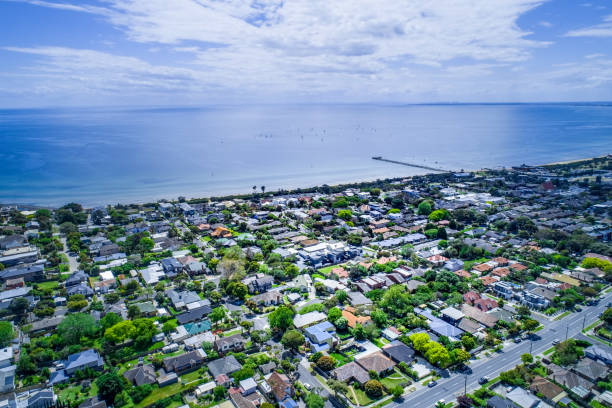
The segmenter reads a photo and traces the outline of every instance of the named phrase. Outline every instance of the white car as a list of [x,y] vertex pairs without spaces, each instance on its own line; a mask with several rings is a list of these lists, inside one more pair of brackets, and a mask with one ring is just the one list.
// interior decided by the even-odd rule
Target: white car
[[312,390],[312,385],[308,383],[303,383],[304,387],[309,391]]

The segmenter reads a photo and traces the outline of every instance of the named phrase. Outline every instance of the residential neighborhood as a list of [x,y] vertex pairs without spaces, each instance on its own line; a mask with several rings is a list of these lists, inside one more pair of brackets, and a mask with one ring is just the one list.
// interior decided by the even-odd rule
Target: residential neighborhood
[[438,174],[347,185],[216,198],[85,208],[75,202],[56,209],[9,205],[0,207],[0,310],[0,407],[210,407],[235,408],[412,407],[612,407],[612,183],[612,158],[606,157],[569,164]]

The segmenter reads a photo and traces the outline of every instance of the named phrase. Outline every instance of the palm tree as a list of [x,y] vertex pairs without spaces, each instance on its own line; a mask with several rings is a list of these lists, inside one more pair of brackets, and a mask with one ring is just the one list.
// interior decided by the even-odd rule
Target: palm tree
[[262,193],[265,193],[265,186],[263,185],[262,184],[261,189]]
[[255,186],[254,184],[252,188],[253,189],[253,193],[255,193],[257,188],[256,184]]

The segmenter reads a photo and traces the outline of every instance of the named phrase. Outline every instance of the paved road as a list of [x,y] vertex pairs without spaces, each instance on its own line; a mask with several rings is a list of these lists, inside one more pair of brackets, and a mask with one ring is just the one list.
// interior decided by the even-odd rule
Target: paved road
[[[299,381],[303,384],[309,384],[313,387],[312,392],[315,392],[325,398],[328,398],[330,395],[328,391],[324,388],[316,377],[309,372],[308,368],[308,364],[307,360],[302,360],[298,365]],[[333,405],[327,399],[325,403],[325,408],[333,408]]]
[[[612,300],[612,292],[610,292],[595,306],[584,307],[581,312],[573,313],[558,321],[547,322],[544,329],[536,333],[541,338],[533,343],[532,355],[537,355],[551,347],[554,340],[564,341],[566,336],[573,337],[580,334],[584,324],[588,326],[597,320],[599,315],[606,309],[606,304]],[[509,345],[504,348],[503,352],[497,353],[490,358],[476,361],[470,364],[472,372],[467,379],[467,392],[479,388],[478,379],[484,376],[495,379],[501,372],[512,368],[519,363],[521,354],[530,353],[530,341],[523,341],[522,343]],[[449,377],[438,380],[438,385],[432,388],[424,388],[406,396],[402,402],[388,404],[389,408],[433,407],[438,400],[443,399],[448,402],[455,400],[457,396],[463,394],[465,382],[465,375],[452,373]]]
[[69,249],[67,246],[67,241],[65,237],[61,237],[60,240],[62,243],[64,247],[64,251],[62,251],[66,256],[68,258],[69,264],[69,270],[71,273],[77,271],[79,263],[78,264],[78,259],[69,255]]

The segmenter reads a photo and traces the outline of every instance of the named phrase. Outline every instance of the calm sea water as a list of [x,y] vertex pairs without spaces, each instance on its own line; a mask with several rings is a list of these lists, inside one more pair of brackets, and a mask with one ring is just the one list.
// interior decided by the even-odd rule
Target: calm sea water
[[88,205],[122,202],[139,202],[182,195],[191,197],[250,192],[253,185],[265,185],[267,190],[419,174],[423,170],[374,161],[371,157],[377,155],[456,170],[543,163],[612,153],[612,104],[554,105],[520,105],[296,106],[236,107],[205,109],[124,109],[0,110],[0,202],[58,205],[75,200]]

